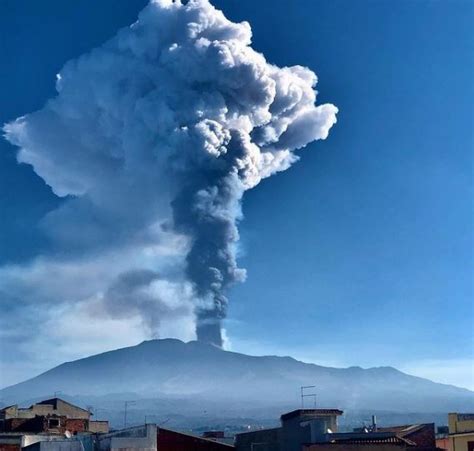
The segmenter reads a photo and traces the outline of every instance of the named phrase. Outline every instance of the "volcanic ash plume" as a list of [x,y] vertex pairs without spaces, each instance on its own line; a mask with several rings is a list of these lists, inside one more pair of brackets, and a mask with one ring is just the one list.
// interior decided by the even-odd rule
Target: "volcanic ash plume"
[[[206,0],[191,0],[185,4],[169,0],[154,0],[141,12],[137,21],[100,47],[66,64],[57,77],[57,95],[40,110],[6,125],[4,129],[8,140],[19,147],[18,161],[30,164],[59,197],[69,196],[58,210],[49,214],[43,224],[53,243],[52,259],[72,253],[89,256],[117,249],[153,246],[162,234],[182,238],[184,259],[181,270],[164,271],[160,277],[191,286],[198,339],[222,345],[220,325],[227,308],[226,290],[231,284],[244,280],[246,274],[236,264],[236,246],[239,239],[237,224],[241,217],[241,202],[244,192],[256,186],[264,178],[289,168],[298,158],[293,152],[314,140],[325,139],[336,120],[337,107],[330,104],[315,106],[317,76],[309,69],[299,66],[279,68],[267,62],[264,56],[251,48],[251,30],[248,23],[232,23]],[[140,268],[140,261],[135,261],[120,274],[111,274],[110,286],[101,289],[109,305],[119,298],[121,311],[128,296],[117,295],[117,290],[130,283],[130,274],[146,274],[138,282],[145,285],[157,278],[151,268]],[[152,290],[140,304],[140,314],[147,318],[155,316]],[[131,308],[136,308],[137,302],[129,301]]]

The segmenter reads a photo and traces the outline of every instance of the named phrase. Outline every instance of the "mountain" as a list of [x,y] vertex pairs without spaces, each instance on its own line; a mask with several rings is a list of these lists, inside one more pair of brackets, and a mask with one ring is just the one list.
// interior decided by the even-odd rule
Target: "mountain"
[[398,412],[442,412],[472,410],[474,406],[474,392],[453,386],[436,383],[429,380],[408,375],[390,367],[383,367],[363,369],[359,367],[333,368],[300,362],[290,357],[264,356],[252,356],[226,351],[212,345],[194,341],[187,343],[174,339],[149,340],[135,346],[107,352],[60,365],[38,376],[21,383],[0,390],[0,399],[5,403],[13,403],[50,396],[55,392],[61,392],[61,396],[73,396],[81,399],[94,398],[124,400],[132,396],[144,399],[160,399],[162,403],[171,405],[179,403],[175,410],[193,405],[202,410],[205,405],[247,406],[247,410],[279,405],[298,406],[300,385],[316,385],[318,406],[337,407],[349,410],[372,410]]

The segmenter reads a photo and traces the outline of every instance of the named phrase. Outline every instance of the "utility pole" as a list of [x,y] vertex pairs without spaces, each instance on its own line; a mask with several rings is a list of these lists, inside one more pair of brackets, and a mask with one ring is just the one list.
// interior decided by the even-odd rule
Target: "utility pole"
[[133,405],[137,402],[133,401],[125,401],[124,404],[124,428],[128,427],[127,426],[127,411],[128,405]]

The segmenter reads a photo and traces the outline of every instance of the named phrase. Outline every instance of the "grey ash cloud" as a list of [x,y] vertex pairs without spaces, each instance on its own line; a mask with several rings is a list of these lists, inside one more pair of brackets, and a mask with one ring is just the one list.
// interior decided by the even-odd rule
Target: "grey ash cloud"
[[[316,105],[316,74],[302,66],[280,68],[266,61],[265,57],[251,48],[251,29],[248,23],[232,23],[206,0],[175,1],[153,0],[143,10],[134,24],[118,31],[117,35],[101,46],[65,64],[57,79],[57,95],[46,102],[42,109],[4,125],[5,137],[18,147],[18,162],[30,164],[57,195],[66,198],[62,206],[44,218],[43,226],[52,243],[51,251],[27,265],[0,269],[0,280],[8,280],[11,293],[45,291],[44,298],[57,303],[99,302],[108,315],[138,314],[155,335],[163,332],[164,322],[179,322],[180,315],[194,322],[198,339],[222,346],[221,323],[227,312],[227,288],[245,279],[245,271],[237,266],[238,221],[242,219],[241,204],[244,193],[258,185],[262,179],[289,168],[298,158],[294,152],[314,140],[325,139],[336,120],[337,108],[332,104]],[[48,271],[55,267],[65,283],[57,283],[52,297],[48,295]],[[77,283],[86,283],[89,276],[92,282],[76,292]],[[87,272],[100,267],[99,274]]]

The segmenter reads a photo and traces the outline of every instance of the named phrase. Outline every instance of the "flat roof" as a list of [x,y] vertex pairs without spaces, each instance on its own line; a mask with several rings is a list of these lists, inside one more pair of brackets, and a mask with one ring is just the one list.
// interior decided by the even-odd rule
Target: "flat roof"
[[284,421],[295,417],[304,416],[331,416],[335,415],[338,416],[343,415],[344,411],[337,409],[298,409],[281,415],[281,420]]

